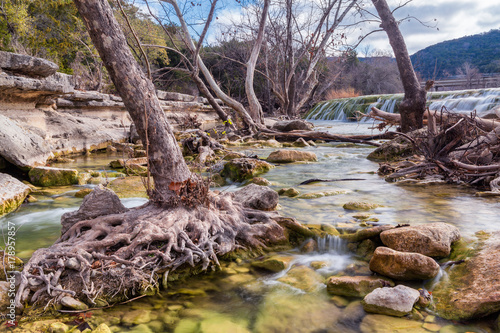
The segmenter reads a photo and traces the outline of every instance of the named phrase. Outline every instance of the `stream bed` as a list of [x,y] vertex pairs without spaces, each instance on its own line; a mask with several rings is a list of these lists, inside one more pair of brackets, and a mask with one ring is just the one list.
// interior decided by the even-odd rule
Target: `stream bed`
[[[453,323],[427,314],[410,320],[378,315],[368,315],[361,311],[359,300],[327,295],[324,280],[331,275],[355,270],[366,271],[367,267],[348,251],[346,244],[336,238],[318,240],[319,251],[302,254],[298,249],[275,255],[290,262],[287,270],[273,274],[256,270],[249,261],[225,262],[219,270],[193,277],[184,283],[171,285],[159,295],[143,298],[130,303],[93,311],[88,323],[93,328],[104,322],[115,332],[211,332],[364,332],[493,332],[493,321],[489,319],[470,323]],[[262,176],[269,180],[273,189],[293,187],[301,193],[313,197],[318,193],[336,194],[316,198],[280,197],[280,214],[296,218],[302,224],[328,224],[341,229],[361,228],[368,218],[372,224],[385,224],[445,222],[457,226],[465,238],[474,239],[476,232],[498,230],[498,217],[500,213],[500,201],[494,197],[476,197],[474,188],[452,185],[400,185],[386,182],[377,174],[378,164],[365,158],[374,148],[353,144],[333,143],[304,148],[317,154],[319,162],[278,165]],[[0,223],[5,229],[8,221],[17,225],[16,251],[18,256],[27,261],[35,249],[51,245],[60,235],[60,218],[63,213],[76,210],[83,200],[73,196],[82,186],[49,189],[44,195],[36,195],[38,201],[24,205],[17,211],[0,218]],[[371,132],[369,123],[355,123],[316,121],[317,129],[339,134],[367,134]],[[109,170],[108,162],[117,157],[104,154],[78,158],[74,162],[60,166],[84,170]],[[351,201],[371,202],[380,206],[365,213],[369,215],[360,220],[358,212],[345,210],[342,205]],[[274,148],[238,148],[238,150],[265,158]],[[312,183],[307,185],[298,185],[311,178],[332,179],[356,178],[360,180]],[[146,198],[129,198],[122,201],[128,208],[146,203]],[[233,184],[216,190],[231,191],[238,189],[242,184]],[[415,287],[425,286],[432,291],[433,281],[427,281]],[[75,324],[68,320],[68,326]]]

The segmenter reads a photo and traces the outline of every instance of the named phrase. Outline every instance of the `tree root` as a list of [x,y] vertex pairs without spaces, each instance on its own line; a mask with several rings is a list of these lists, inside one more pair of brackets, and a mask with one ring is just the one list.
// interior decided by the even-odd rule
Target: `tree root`
[[[161,274],[187,266],[198,267],[204,270],[210,266],[219,264],[218,257],[240,248],[245,248],[251,251],[260,251],[269,246],[284,244],[287,242],[283,228],[271,218],[272,214],[246,208],[232,199],[232,193],[218,195],[208,192],[209,206],[199,205],[194,208],[179,207],[168,209],[149,204],[120,213],[75,221],[50,248],[36,250],[21,274],[21,281],[16,298],[16,306],[20,308],[27,300],[31,303],[53,301],[58,302],[63,296],[71,295],[90,304],[95,304],[97,298],[111,300],[119,296],[133,296],[148,286],[155,285]],[[106,191],[114,195],[111,191],[99,189],[95,191]],[[91,209],[90,203],[84,209]]]

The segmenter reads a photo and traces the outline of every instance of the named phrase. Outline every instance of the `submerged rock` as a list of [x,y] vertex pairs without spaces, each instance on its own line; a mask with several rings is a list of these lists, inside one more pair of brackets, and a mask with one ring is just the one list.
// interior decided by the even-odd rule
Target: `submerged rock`
[[300,193],[299,191],[293,188],[283,188],[278,191],[278,194],[281,195],[289,197],[295,197],[299,195]]
[[221,171],[221,176],[229,178],[234,181],[243,181],[249,179],[258,175],[266,172],[270,170],[273,166],[266,162],[257,159],[245,158],[236,158],[226,163],[222,172]]
[[398,251],[407,252],[414,252],[433,257],[445,257],[449,256],[451,249],[451,244],[460,239],[460,232],[456,227],[446,223],[432,223],[421,225],[404,227],[388,230],[381,233],[380,237],[385,246]]
[[30,170],[29,173],[30,180],[34,185],[47,187],[50,186],[64,186],[69,185],[78,184],[78,171],[74,169],[65,169],[49,167],[35,167]]
[[9,175],[0,172],[0,216],[8,213],[16,209],[20,206],[31,191],[30,187],[24,184],[15,178]]
[[409,320],[404,318],[390,317],[384,315],[374,314],[374,315],[366,315],[361,323],[360,327],[361,333],[383,333],[394,332],[417,333],[429,333],[429,331],[422,327],[422,322],[413,320]]
[[324,280],[322,276],[314,270],[306,266],[295,266],[290,269],[285,276],[283,276],[277,280],[281,282],[291,286],[295,288],[300,289],[306,292],[313,292],[319,289],[323,283]]
[[276,273],[284,270],[288,267],[290,263],[292,258],[290,257],[286,257],[277,256],[269,258],[263,260],[255,261],[251,263],[251,266],[256,268],[265,270],[267,271]]
[[395,287],[389,287],[379,288],[366,295],[362,302],[364,310],[371,313],[382,314],[399,317],[409,314],[412,310],[415,303],[418,301],[420,294],[417,290],[403,285],[399,285]]
[[244,206],[260,210],[269,211],[275,209],[277,206],[279,201],[279,197],[278,193],[271,189],[267,187],[254,184],[250,184],[235,192],[234,193],[234,199],[239,202],[241,202]]
[[378,247],[375,251],[370,262],[370,270],[379,274],[398,280],[425,280],[433,278],[437,275],[440,269],[439,265],[431,258],[418,253],[402,252],[396,251],[386,247]]
[[343,276],[339,277],[333,276],[327,280],[327,289],[328,293],[335,295],[354,297],[364,297],[375,289],[390,286],[394,286],[394,282],[384,277],[368,276]]
[[448,273],[449,279],[441,281],[436,287],[433,292],[435,310],[441,317],[452,320],[466,320],[473,319],[489,315],[500,311],[500,232],[497,231],[490,236],[481,247],[480,251],[473,257],[461,264],[455,265],[449,269]]
[[306,162],[317,162],[317,157],[315,153],[305,151],[289,150],[278,150],[271,153],[266,160],[273,163],[281,163]]
[[374,209],[380,206],[377,204],[365,202],[348,202],[343,205],[343,208],[347,210],[362,210],[362,211]]

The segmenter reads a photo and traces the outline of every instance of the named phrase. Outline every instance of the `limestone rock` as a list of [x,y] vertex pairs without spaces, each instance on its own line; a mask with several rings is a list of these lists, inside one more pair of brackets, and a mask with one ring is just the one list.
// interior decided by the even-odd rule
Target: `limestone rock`
[[99,216],[122,213],[128,210],[128,209],[124,207],[117,195],[111,190],[105,188],[97,187],[95,190],[85,197],[80,207],[77,211],[69,212],[62,215],[61,220],[62,227],[61,234],[63,234],[74,224],[82,220],[95,218]]
[[48,329],[48,333],[64,333],[68,332],[69,328],[66,324],[59,322],[55,322],[50,324]]
[[69,296],[64,296],[60,301],[61,305],[67,308],[74,310],[87,310],[88,308],[88,306],[84,303]]
[[10,175],[2,173],[0,173],[0,216],[8,213],[14,210],[21,205],[26,197],[31,191],[29,187]]
[[373,276],[343,276],[339,277],[333,276],[328,279],[327,284],[327,290],[329,294],[338,295],[352,297],[364,297],[375,289],[390,286],[394,286],[394,282],[386,278]]
[[279,200],[279,195],[273,190],[267,187],[254,184],[250,184],[235,192],[234,193],[234,199],[239,202],[241,202],[244,206],[249,207],[255,209],[269,211],[275,209],[278,204]]
[[433,292],[434,305],[438,315],[444,318],[452,320],[467,320],[486,316],[500,311],[500,232],[498,231],[490,236],[488,240],[485,241],[480,250],[476,255],[460,265],[454,265],[448,272],[449,279],[446,281],[441,281],[436,287]]
[[224,165],[224,169],[221,173],[222,176],[229,178],[234,181],[242,181],[253,177],[266,172],[270,170],[273,166],[268,163],[257,159],[245,158],[237,158],[230,161]]
[[271,185],[271,182],[266,179],[262,177],[255,177],[250,181],[256,185],[267,186]]
[[316,162],[317,158],[316,154],[312,152],[293,150],[281,150],[283,149],[272,152],[268,157],[266,161],[274,163],[289,163],[306,161],[307,162]]
[[78,184],[78,171],[74,169],[67,169],[48,167],[35,167],[30,170],[28,175],[29,175],[31,183],[38,186],[64,186],[69,185]]
[[296,120],[279,121],[273,124],[272,129],[279,131],[287,132],[295,130],[312,130],[314,126],[310,123],[306,121],[298,119],[294,119]]
[[409,314],[412,310],[415,303],[418,301],[420,294],[417,290],[403,285],[399,285],[395,287],[390,287],[378,288],[366,295],[362,302],[364,310],[371,313],[382,314],[399,317]]
[[339,318],[340,323],[347,327],[357,328],[357,327],[363,318],[366,314],[363,308],[361,301],[355,301],[348,304],[342,312]]
[[102,323],[91,332],[94,333],[112,333],[111,329],[104,323]]
[[47,77],[54,74],[59,69],[58,65],[45,59],[39,58],[8,52],[0,51],[0,68],[7,70],[13,73],[25,75],[35,77]]
[[0,156],[12,164],[20,168],[27,168],[39,165],[45,165],[48,158],[52,156],[51,148],[42,137],[20,126],[14,121],[0,114]]
[[460,233],[457,227],[444,223],[432,223],[428,224],[398,228],[385,231],[380,235],[381,239],[385,246],[398,251],[407,252],[414,252],[433,257],[445,257],[449,256],[451,249],[451,244],[460,238]]
[[373,228],[361,229],[357,230],[355,233],[347,234],[341,234],[340,237],[347,240],[351,242],[360,242],[366,239],[368,239],[373,238],[378,236],[383,232],[394,228],[394,226],[390,225],[380,225],[382,226],[371,227]]
[[147,157],[137,157],[139,158],[121,159],[115,160],[110,162],[109,164],[111,168],[120,168],[129,167],[132,165],[139,165],[143,166],[147,165]]
[[431,258],[418,253],[402,252],[396,251],[386,247],[378,247],[375,251],[371,260],[370,261],[370,270],[377,273],[396,280],[423,280],[430,279],[436,276],[440,269],[439,265]]

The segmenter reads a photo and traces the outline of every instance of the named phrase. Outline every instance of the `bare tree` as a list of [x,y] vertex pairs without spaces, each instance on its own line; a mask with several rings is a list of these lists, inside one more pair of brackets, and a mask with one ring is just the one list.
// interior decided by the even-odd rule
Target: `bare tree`
[[410,59],[404,39],[399,29],[398,24],[385,0],[372,0],[382,22],[381,26],[386,32],[395,55],[404,89],[404,98],[400,105],[399,110],[401,117],[401,128],[403,132],[408,132],[423,127],[423,115],[425,111],[426,103],[426,90],[421,87],[414,70]]
[[478,68],[474,66],[470,63],[469,62],[465,62],[456,70],[456,74],[460,76],[463,76],[466,81],[466,85],[465,88],[468,89],[472,89],[475,85],[477,86],[481,78],[481,75]]

